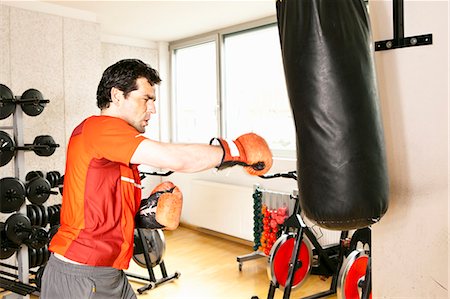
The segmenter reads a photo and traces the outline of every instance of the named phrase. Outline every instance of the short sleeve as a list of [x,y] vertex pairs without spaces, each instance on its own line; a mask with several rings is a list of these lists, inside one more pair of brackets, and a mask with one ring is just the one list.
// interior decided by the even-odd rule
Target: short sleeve
[[84,129],[86,146],[92,153],[95,158],[104,158],[108,160],[125,164],[129,164],[130,160],[139,144],[146,138],[133,127],[123,120],[119,118],[104,116],[97,116],[89,119],[86,123]]

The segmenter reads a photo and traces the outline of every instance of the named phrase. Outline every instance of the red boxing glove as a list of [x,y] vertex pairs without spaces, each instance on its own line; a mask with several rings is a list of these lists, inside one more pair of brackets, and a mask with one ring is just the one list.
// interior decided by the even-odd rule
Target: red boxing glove
[[155,187],[148,198],[142,200],[139,211],[135,217],[136,227],[137,228],[160,229],[173,230],[177,228],[179,224],[181,214],[183,197],[181,191],[172,182],[166,181]]
[[271,167],[273,162],[272,158],[272,154],[265,140],[256,134],[252,133],[247,133],[230,142],[220,138],[213,138],[210,143],[212,145],[214,141],[218,141],[224,152],[224,154],[221,163],[217,168],[222,169],[236,165],[244,166],[245,169],[249,174],[258,176],[267,173]]

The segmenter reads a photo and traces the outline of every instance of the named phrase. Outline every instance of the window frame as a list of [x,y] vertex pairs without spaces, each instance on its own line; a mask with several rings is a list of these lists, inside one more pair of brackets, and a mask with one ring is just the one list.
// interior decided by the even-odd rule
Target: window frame
[[[216,48],[216,87],[217,85],[216,98],[217,132],[217,136],[223,137],[227,137],[226,127],[226,118],[223,100],[225,97],[225,92],[223,87],[225,83],[222,67],[224,64],[224,40],[225,36],[244,32],[273,25],[277,26],[277,19],[275,15],[231,26],[175,41],[169,43],[171,79],[171,106],[170,110],[171,114],[171,133],[170,140],[174,141],[178,140],[176,125],[177,114],[176,109],[176,94],[174,76],[176,68],[175,61],[175,50],[198,45],[207,42],[215,42]],[[296,157],[296,152],[291,150],[274,150],[272,149],[274,156],[278,158],[286,158],[291,159]]]

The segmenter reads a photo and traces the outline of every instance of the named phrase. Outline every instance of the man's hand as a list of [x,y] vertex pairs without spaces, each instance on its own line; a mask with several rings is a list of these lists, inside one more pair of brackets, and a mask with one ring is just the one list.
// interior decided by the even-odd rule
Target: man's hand
[[256,134],[252,133],[248,133],[241,136],[233,141],[229,141],[219,138],[213,138],[210,143],[211,144],[218,142],[223,149],[224,153],[221,163],[217,168],[222,169],[236,165],[244,166],[245,169],[249,174],[258,176],[267,173],[271,167],[273,162],[272,158],[272,154],[265,140]]
[[179,224],[181,214],[183,198],[181,191],[172,182],[166,181],[155,187],[148,198],[142,200],[139,211],[135,217],[136,227],[137,228],[160,229],[173,230],[177,228]]

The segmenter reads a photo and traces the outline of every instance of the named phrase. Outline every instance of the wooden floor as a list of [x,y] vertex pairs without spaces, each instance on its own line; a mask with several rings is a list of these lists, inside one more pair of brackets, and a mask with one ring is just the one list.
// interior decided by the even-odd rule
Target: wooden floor
[[[165,232],[166,249],[164,257],[164,261],[169,276],[177,271],[181,273],[180,277],[145,292],[139,296],[137,289],[143,286],[147,283],[128,277],[139,299],[185,299],[189,298],[196,299],[251,299],[254,295],[261,299],[266,299],[269,287],[269,279],[267,273],[267,258],[265,257],[244,262],[241,272],[236,257],[252,253],[252,247],[184,227],[180,227],[176,230],[171,232]],[[319,276],[309,276],[301,286],[293,289],[290,298],[297,299],[330,289],[331,277],[324,281]],[[148,271],[132,261],[130,267],[127,272],[138,275],[148,277]],[[283,291],[276,290],[274,298],[279,299],[283,297]],[[161,278],[160,267],[154,267],[156,278]],[[335,299],[337,296],[329,296],[325,299]],[[0,293],[1,299],[5,293]],[[38,297],[31,295],[32,299]]]
[[[138,296],[138,298],[177,299],[193,298],[224,299],[245,298],[249,299],[256,295],[259,299],[266,299],[269,287],[269,279],[267,273],[267,258],[261,258],[249,261],[243,263],[242,271],[239,271],[238,263],[236,257],[253,252],[251,247],[183,227],[179,227],[175,232],[165,232],[166,250],[164,260],[169,276],[177,271],[181,273],[180,277],[161,285]],[[290,298],[300,298],[329,289],[331,278],[324,281],[317,276],[309,276],[304,284],[292,291]],[[132,262],[128,272],[148,276],[148,271]],[[136,290],[145,285],[129,277],[132,286]],[[275,295],[276,299],[284,297],[282,291],[277,290]],[[161,275],[158,265],[155,269],[156,277],[160,279]],[[327,299],[337,298],[335,296],[328,296]]]

